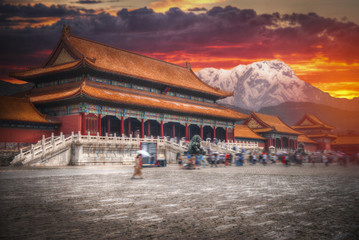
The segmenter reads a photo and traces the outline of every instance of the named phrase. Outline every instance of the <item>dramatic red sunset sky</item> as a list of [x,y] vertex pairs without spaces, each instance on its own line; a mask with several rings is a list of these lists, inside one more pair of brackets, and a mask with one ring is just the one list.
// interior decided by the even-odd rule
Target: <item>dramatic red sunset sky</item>
[[60,35],[63,24],[70,25],[72,34],[113,46],[133,51],[184,66],[186,61],[190,62],[194,71],[208,67],[230,69],[240,64],[249,64],[256,61],[276,59],[283,61],[291,67],[300,79],[304,80],[335,97],[353,98],[359,96],[359,1],[355,0],[185,0],[74,0],[52,1],[21,0],[0,2],[0,80],[11,80],[8,76],[9,72],[25,69],[30,66],[40,66],[56,45]]

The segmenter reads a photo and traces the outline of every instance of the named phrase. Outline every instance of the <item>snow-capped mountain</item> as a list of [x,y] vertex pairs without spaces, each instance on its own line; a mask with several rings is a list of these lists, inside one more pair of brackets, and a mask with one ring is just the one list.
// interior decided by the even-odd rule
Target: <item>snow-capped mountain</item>
[[335,98],[304,81],[299,79],[290,67],[283,62],[277,60],[256,62],[249,65],[240,65],[230,70],[207,68],[201,70],[196,73],[199,78],[213,87],[218,87],[223,90],[234,91],[234,96],[218,101],[220,102],[247,109],[257,111],[262,107],[273,106],[286,102],[310,102],[334,106],[344,109],[351,110],[359,110],[359,99],[352,100]]

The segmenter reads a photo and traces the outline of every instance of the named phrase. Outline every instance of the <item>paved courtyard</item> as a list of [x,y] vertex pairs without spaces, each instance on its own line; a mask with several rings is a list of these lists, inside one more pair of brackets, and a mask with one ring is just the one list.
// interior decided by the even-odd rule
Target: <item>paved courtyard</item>
[[143,168],[144,179],[130,180],[134,167],[127,166],[75,167],[31,169],[17,168],[2,168],[0,175],[0,239],[7,239],[339,239],[359,239],[359,167],[324,166],[320,165],[313,167],[306,165],[302,167],[293,166],[287,167],[279,165],[207,168],[199,170],[179,170],[175,164],[164,168]]

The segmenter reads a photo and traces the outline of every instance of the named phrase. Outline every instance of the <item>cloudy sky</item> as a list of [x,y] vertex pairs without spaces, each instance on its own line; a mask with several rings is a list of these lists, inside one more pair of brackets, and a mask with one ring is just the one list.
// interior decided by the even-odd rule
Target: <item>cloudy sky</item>
[[229,69],[241,64],[249,64],[256,61],[278,59],[290,65],[299,77],[333,96],[351,98],[359,96],[359,0],[174,0],[64,0],[60,1],[0,0],[0,80],[11,80],[8,76],[8,72],[26,69],[30,66],[40,66],[56,45],[60,36],[63,23],[72,27],[71,32],[75,35],[146,55],[184,66],[186,61],[190,62],[194,71],[207,67]]

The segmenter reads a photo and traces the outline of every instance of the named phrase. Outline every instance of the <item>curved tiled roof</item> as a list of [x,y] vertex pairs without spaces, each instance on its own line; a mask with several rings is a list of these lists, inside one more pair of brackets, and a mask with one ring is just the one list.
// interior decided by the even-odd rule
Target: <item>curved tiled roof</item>
[[[196,76],[190,68],[184,67],[152,58],[142,55],[106,45],[79,37],[71,35],[70,33],[64,33],[50,57],[51,58],[56,56],[55,52],[60,52],[60,48],[66,47],[67,51],[70,51],[72,55],[79,59],[74,62],[53,66],[45,66],[35,69],[13,73],[10,75],[16,78],[25,79],[60,71],[64,71],[72,68],[80,62],[83,61],[84,64],[98,70],[136,78],[151,82],[161,83],[167,86],[190,90],[207,94],[221,98],[232,96],[233,92],[224,91],[213,87],[205,83]],[[47,65],[52,61],[48,58]]]
[[[309,114],[305,114],[302,119],[295,124],[291,126],[292,128],[297,129],[315,129],[322,128],[330,130],[330,129],[334,129],[335,127],[328,125],[322,121],[317,117],[313,115]],[[311,124],[308,124],[309,123]]]
[[47,120],[46,120],[44,116],[39,112],[37,110],[32,104],[29,100],[30,99],[23,98],[7,97],[3,96],[1,97],[0,98],[0,120],[7,121],[29,122],[38,123],[51,123]]
[[271,131],[270,129],[274,130],[278,132],[291,134],[300,135],[301,133],[293,129],[287,125],[281,120],[280,121],[279,117],[260,113],[254,113],[254,111],[251,115],[256,119],[260,121],[266,127],[261,129],[262,128],[254,129],[255,132],[258,132]]
[[31,101],[35,103],[41,103],[61,100],[74,97],[80,95],[84,95],[89,97],[106,101],[124,104],[128,105],[145,107],[193,114],[237,120],[242,120],[248,118],[248,116],[216,104],[198,102],[193,100],[182,100],[175,97],[165,96],[161,94],[149,93],[143,91],[115,86],[109,86],[106,84],[97,83],[89,81],[85,81],[81,82],[73,83],[61,87],[49,87],[46,89],[34,89],[30,94]]
[[313,138],[330,138],[334,139],[338,137],[337,136],[332,134],[323,133],[320,133],[316,134],[307,134],[308,137]]
[[244,125],[235,125],[234,132],[234,136],[237,138],[244,138],[255,139],[259,139],[264,140],[265,138],[257,134],[251,130],[248,126]]
[[67,70],[74,69],[80,66],[83,62],[84,61],[77,60],[72,62],[59,65],[52,66],[44,68],[33,68],[25,71],[13,73],[10,76],[17,78],[23,79],[27,77],[28,76],[37,76],[44,75],[49,73],[53,73],[60,72]]
[[318,144],[318,143],[314,141],[305,135],[300,135],[299,134],[298,139],[297,141],[303,143],[305,143]]

